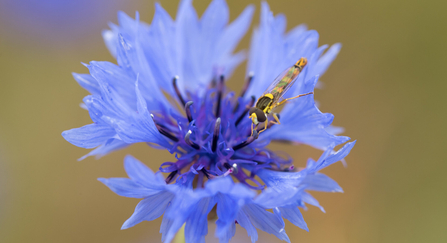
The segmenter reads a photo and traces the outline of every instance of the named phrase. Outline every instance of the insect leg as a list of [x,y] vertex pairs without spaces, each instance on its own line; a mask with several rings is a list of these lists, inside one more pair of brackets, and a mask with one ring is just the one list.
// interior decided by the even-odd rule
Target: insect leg
[[254,129],[253,126],[253,122],[251,125],[251,133],[250,137],[253,136]]
[[268,119],[266,119],[265,123],[264,121],[265,126],[264,129],[260,130],[258,134],[259,134],[267,129],[268,121]]
[[310,93],[302,94],[301,94],[297,96],[285,99],[282,101],[277,103],[276,106],[276,107],[281,105],[290,100],[294,99],[308,95],[315,93],[313,92],[308,92]]
[[272,122],[275,124],[281,124],[277,115],[279,115],[277,113],[273,113],[272,115],[275,120],[275,121]]
[[256,113],[255,115],[254,113],[250,115],[249,118],[250,119],[252,120],[251,127],[251,135],[249,136],[253,136],[254,129],[256,129],[257,125],[257,123],[255,128],[252,126],[255,124],[255,120],[254,120],[256,117]]

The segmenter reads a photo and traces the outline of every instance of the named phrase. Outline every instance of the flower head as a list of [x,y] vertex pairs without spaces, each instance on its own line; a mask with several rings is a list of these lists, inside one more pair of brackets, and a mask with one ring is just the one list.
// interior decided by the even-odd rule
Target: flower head
[[[156,174],[132,157],[126,157],[125,168],[130,178],[99,179],[120,196],[144,198],[137,206],[133,215],[124,223],[123,228],[128,228],[145,220],[152,220],[164,214],[160,231],[164,241],[170,242],[179,228],[185,223],[185,242],[203,242],[207,231],[208,215],[214,207],[218,217],[216,235],[222,242],[228,242],[235,233],[235,223],[246,229],[253,242],[257,240],[256,228],[275,235],[282,240],[289,241],[284,229],[284,218],[307,231],[307,227],[298,208],[304,208],[306,203],[320,207],[318,203],[307,191],[312,190],[340,192],[339,184],[317,171],[342,159],[349,153],[355,142],[348,143],[335,153],[334,146],[347,142],[350,138],[331,134],[333,115],[320,112],[315,104],[314,95],[307,95],[285,105],[280,117],[280,125],[270,122],[266,124],[267,130],[261,134],[259,128],[252,133],[248,111],[280,72],[302,57],[307,58],[308,63],[284,97],[286,98],[313,91],[320,75],[324,73],[341,48],[337,43],[324,53],[327,46],[318,47],[318,33],[300,26],[285,34],[285,16],[273,16],[266,2],[262,4],[261,23],[254,33],[249,53],[247,79],[241,93],[237,96],[226,87],[225,82],[232,72],[245,58],[245,52],[232,53],[250,25],[253,7],[249,5],[234,22],[228,24],[228,8],[224,0],[214,0],[199,20],[190,0],[183,0],[180,5],[175,22],[157,3],[154,19],[150,25],[139,22],[138,13],[135,20],[122,13],[119,14],[119,25],[111,25],[111,29],[102,33],[110,52],[116,57],[118,65],[107,62],[91,62],[87,66],[91,74],[74,74],[75,80],[92,94],[84,98],[84,105],[93,120],[92,124],[63,132],[64,138],[76,146],[95,149],[85,156],[101,156],[134,143],[144,142],[175,154],[176,161],[162,163]],[[306,144],[325,151],[317,162],[310,160],[305,169],[297,170],[289,156],[273,152],[265,146],[276,140]]]

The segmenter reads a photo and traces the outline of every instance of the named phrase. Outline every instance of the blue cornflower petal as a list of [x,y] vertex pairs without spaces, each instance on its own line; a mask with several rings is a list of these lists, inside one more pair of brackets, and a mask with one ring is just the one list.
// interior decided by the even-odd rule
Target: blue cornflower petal
[[216,48],[218,53],[215,55],[224,57],[227,56],[233,52],[242,37],[244,36],[250,25],[251,21],[254,11],[254,6],[248,5],[244,10],[235,20],[224,29],[222,36],[217,42],[217,46]]
[[324,74],[330,65],[334,61],[340,50],[342,46],[340,43],[337,43],[333,45],[320,57],[319,57],[317,62],[312,71],[310,71],[308,75],[311,77],[312,76]]
[[[267,170],[260,170],[257,174],[266,184],[269,187],[261,193],[255,201],[256,202],[265,207],[271,208],[275,207],[302,206],[302,196],[304,192],[303,189],[330,192],[343,192],[340,186],[333,180],[323,174],[315,173],[319,170],[327,163],[334,163],[343,159],[348,153],[355,143],[355,141],[347,144],[337,152],[333,153],[333,146],[324,152],[323,154],[317,162],[309,161],[306,168],[299,172],[290,172]],[[308,199],[312,201],[312,197]]]
[[141,40],[147,39],[148,41],[140,41],[141,47],[143,49],[149,65],[154,77],[158,77],[156,80],[161,87],[172,96],[176,95],[172,85],[166,85],[168,80],[171,80],[175,75],[179,75],[176,69],[177,63],[176,56],[177,49],[176,45],[171,44],[176,40],[176,34],[175,23],[167,12],[157,3],[155,5],[155,13],[151,25],[151,27],[148,31],[145,37],[142,32]]
[[[127,72],[133,74],[134,80],[136,80],[138,75],[141,80],[145,80],[141,84],[141,90],[143,90],[145,95],[144,98],[148,100],[150,105],[148,108],[151,109],[158,109],[161,105],[166,103],[166,98],[164,97],[162,92],[153,92],[153,90],[157,90],[161,88],[157,83],[150,70],[148,67],[148,62],[140,49],[141,49],[139,41],[135,41],[135,43],[131,43],[120,33],[118,39],[119,43],[118,48],[118,53],[117,60],[120,66],[125,68]],[[138,32],[136,35],[138,36]]]
[[267,211],[263,208],[253,203],[254,204],[250,204],[244,205],[238,215],[237,219],[241,226],[245,228],[247,232],[252,239],[252,242],[255,242],[257,238],[257,233],[255,234],[253,233],[257,231],[252,229],[251,225],[270,234],[273,234],[280,239],[291,243],[284,229],[284,221],[272,213]]
[[78,160],[82,160],[90,156],[95,156],[97,159],[103,156],[104,156],[112,151],[118,150],[126,147],[130,144],[128,144],[119,139],[112,139],[114,138],[107,140],[105,144],[101,144],[101,145],[80,158]]
[[[122,116],[131,111],[131,107],[125,98],[120,94],[123,92],[130,91],[129,85],[126,86],[126,89],[121,89],[122,86],[116,86],[120,79],[122,83],[123,82],[128,82],[131,78],[126,75],[120,68],[112,64],[108,65],[108,62],[97,63],[99,62],[93,62],[88,66],[91,76],[96,79],[99,85],[101,92],[101,97],[105,105],[109,110],[109,112],[114,113],[117,117],[118,115]],[[104,64],[108,66],[105,67]]]
[[205,242],[204,239],[208,232],[208,222],[207,217],[209,213],[214,206],[216,202],[213,196],[208,198],[204,198],[199,201],[195,206],[197,209],[192,212],[189,216],[186,222],[185,227],[185,241],[189,243],[200,242]]
[[258,234],[256,229],[251,222],[249,217],[244,211],[240,211],[237,216],[237,222],[246,230],[248,235],[251,239],[252,243],[257,241],[258,237]]
[[[90,112],[92,119],[96,121],[100,120],[101,122],[106,123],[111,127],[108,129],[113,128],[120,139],[127,143],[146,142],[156,143],[162,146],[169,147],[170,145],[157,129],[147,109],[146,101],[142,97],[137,85],[134,88],[134,94],[136,93],[137,100],[135,101],[137,110],[138,113],[133,112],[131,107],[112,88],[107,83],[103,82],[102,75],[104,72],[96,69],[94,65],[90,65],[91,69],[94,74],[93,75],[100,84],[102,95],[102,99],[90,95],[90,99],[84,101],[89,110],[97,110],[97,112]],[[112,132],[108,132],[108,137],[103,136],[97,140],[102,139],[103,143],[113,136]],[[95,145],[100,145],[99,140]],[[121,120],[126,117],[128,118],[125,120]],[[104,124],[100,126],[106,127]]]
[[236,228],[234,221],[239,210],[239,206],[235,200],[219,193],[216,197],[217,202],[217,206],[216,210],[218,215],[218,219],[216,222],[216,228],[215,235],[219,240],[221,242],[228,242],[234,236]]
[[328,192],[343,192],[342,188],[333,180],[327,176],[326,175],[317,173],[318,174],[311,175],[307,175],[303,182],[306,186],[307,191],[308,190],[321,191]]
[[126,172],[130,178],[137,183],[145,187],[150,188],[159,187],[164,188],[165,182],[163,177],[160,173],[154,174],[151,169],[133,157],[128,155],[125,159],[124,166]]
[[161,191],[159,190],[149,189],[144,187],[141,185],[132,180],[124,178],[112,178],[108,179],[102,178],[97,179],[100,181],[111,189],[112,191],[121,196],[127,197],[138,198],[142,198],[159,193]]
[[202,32],[207,34],[210,39],[202,40],[204,45],[201,50],[200,55],[203,58],[208,60],[212,59],[215,55],[220,50],[215,48],[215,43],[218,43],[220,35],[224,30],[228,22],[229,16],[229,12],[227,4],[224,0],[213,0],[208,7],[201,18],[200,23],[200,27]]
[[[261,19],[260,26],[254,30],[251,42],[250,54],[248,62],[247,74],[253,71],[255,75],[253,80],[256,84],[249,87],[247,91],[247,98],[254,94],[257,98],[262,94],[276,76],[287,67],[283,62],[281,56],[282,47],[281,38],[275,31],[280,30],[275,24],[274,17],[270,11],[267,3],[263,1],[261,11]],[[275,63],[275,66],[270,64]]]
[[333,125],[329,126],[326,129],[327,132],[331,134],[336,135],[343,133],[346,130],[342,127],[332,126]]
[[107,125],[95,124],[90,124],[82,127],[69,130],[63,132],[62,135],[67,141],[79,147],[88,148],[93,148],[98,146],[115,135],[115,131],[111,127]]
[[109,96],[108,91],[101,88],[101,86],[110,89],[114,92],[113,95],[118,97],[121,101],[121,99],[130,107],[134,107],[135,99],[135,94],[133,86],[136,78],[131,75],[122,68],[113,63],[107,62],[102,62],[92,61],[88,66],[90,73],[95,80],[99,87],[101,93],[97,94],[91,93],[95,96],[105,98]]
[[98,95],[100,94],[100,89],[98,83],[91,75],[87,74],[82,74],[72,73],[73,76],[80,86],[82,87],[91,93],[91,94]]
[[290,184],[286,184],[282,186],[276,186],[270,187],[264,190],[254,201],[256,203],[261,206],[265,208],[273,208],[277,207],[288,206],[295,203],[295,202],[300,200],[301,195],[305,187],[294,186],[288,185]]
[[291,186],[298,187],[306,175],[304,172],[289,172],[270,170],[260,170],[257,174],[263,181],[268,187],[278,187]]
[[124,166],[127,173],[130,179],[124,178],[113,178],[109,179],[101,178],[97,179],[110,188],[113,191],[119,195],[129,197],[142,198],[156,194],[161,192],[166,191],[166,184],[164,180],[160,175],[156,175],[146,166],[131,156],[126,156]]
[[[162,239],[161,237],[162,242],[168,242],[167,239],[168,233],[170,230],[172,226],[173,222],[174,221],[167,217],[163,217],[162,223],[161,224],[159,233],[163,234],[162,235]],[[172,241],[172,236],[171,239]]]
[[251,200],[255,195],[255,193],[246,187],[242,185],[233,183],[230,178],[226,177],[224,178],[218,179],[210,181],[206,186],[206,189],[210,191],[214,194],[215,192],[215,199],[217,203],[217,207],[216,210],[218,218],[216,222],[217,227],[216,229],[215,236],[219,238],[220,242],[227,242],[234,236],[235,230],[235,221],[237,217],[238,212],[243,205]]
[[168,147],[170,146],[166,139],[161,135],[156,127],[154,122],[147,108],[147,104],[145,100],[142,96],[138,86],[138,81],[135,86],[135,90],[137,99],[137,113],[133,113],[130,120],[126,121],[121,121],[117,120],[112,123],[120,138],[127,143],[149,142],[158,144],[162,146]]
[[292,207],[283,207],[279,209],[281,211],[281,215],[295,225],[307,231],[309,231],[309,230],[305,221],[298,207],[294,206],[290,206]]
[[138,19],[138,12],[136,12],[136,20],[132,18],[122,11],[118,11],[118,21],[120,28],[120,33],[127,36],[133,36],[133,34],[137,31]]
[[306,203],[319,208],[322,212],[325,212],[324,208],[320,205],[318,201],[310,194],[306,192],[303,192],[301,196],[302,200]]
[[[206,207],[205,209],[201,208],[195,207],[200,202],[201,198],[198,194],[194,194],[187,190],[183,190],[179,192],[171,203],[171,206],[168,208],[164,217],[166,217],[173,221],[169,223],[169,229],[166,230],[165,240],[163,241],[169,242],[173,239],[176,233],[192,214],[194,214],[197,210],[200,215],[200,210],[204,210],[208,211],[208,205],[201,205]],[[188,234],[188,239],[192,236],[190,235],[196,236],[200,239],[200,231],[198,236],[193,234],[190,231]],[[191,224],[188,228],[189,231],[191,230]],[[185,227],[185,239],[186,237],[186,225]]]
[[140,201],[136,207],[135,211],[131,217],[127,220],[126,220],[121,229],[126,229],[132,227],[137,224],[145,220],[147,221],[151,221],[161,216],[165,211],[168,206],[169,202],[174,198],[174,194],[168,191],[161,191],[159,193],[145,197],[146,198]]
[[320,157],[316,163],[311,160],[308,161],[306,168],[309,174],[314,173],[334,163],[342,160],[348,155],[350,151],[353,147],[355,145],[356,141],[352,142],[350,142],[345,144],[342,148],[335,152],[333,150],[336,144],[332,144]]
[[103,30],[102,32],[102,36],[107,48],[113,57],[116,58],[117,53],[117,49],[116,42],[117,44],[116,36],[113,32],[112,30]]
[[[192,0],[182,0],[177,12],[176,23],[176,33],[175,37],[176,43],[176,53],[178,57],[176,61],[176,67],[175,72],[179,75],[189,81],[193,77],[200,78],[196,75],[198,63],[200,63],[198,52],[199,47],[197,44],[200,34],[199,19],[192,5]],[[197,84],[198,80],[194,80],[191,84],[194,91],[199,88]],[[180,80],[180,87],[186,87],[182,80]],[[204,79],[199,82],[206,82]],[[187,57],[191,60],[186,61]]]

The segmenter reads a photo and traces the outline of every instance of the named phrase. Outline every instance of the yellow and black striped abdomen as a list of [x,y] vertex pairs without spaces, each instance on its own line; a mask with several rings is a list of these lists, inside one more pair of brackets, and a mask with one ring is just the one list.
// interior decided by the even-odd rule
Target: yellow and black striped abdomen
[[268,112],[273,100],[273,95],[271,94],[266,94],[260,98],[259,99],[256,104],[256,107],[261,110],[268,114]]

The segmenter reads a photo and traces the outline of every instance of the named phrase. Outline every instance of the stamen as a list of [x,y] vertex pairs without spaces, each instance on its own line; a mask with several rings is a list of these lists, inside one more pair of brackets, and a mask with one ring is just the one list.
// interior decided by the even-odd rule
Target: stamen
[[253,134],[253,136],[251,136],[245,141],[235,146],[233,146],[233,150],[235,150],[235,151],[244,147],[248,145],[253,142],[253,141],[257,139],[258,135],[259,135],[257,131],[255,130]]
[[[250,72],[242,89],[241,90],[239,97],[244,97],[245,94],[248,89],[249,85],[250,86],[252,79],[253,81],[254,73],[252,72]],[[233,114],[234,113],[239,109],[239,104],[240,106],[239,102],[237,102],[233,110]]]
[[233,163],[232,168],[234,173],[237,174],[238,172],[238,168],[236,163]]
[[218,117],[215,123],[215,126],[213,136],[212,147],[212,151],[215,152],[217,147],[217,144],[220,133],[221,118],[219,117]]
[[247,114],[250,108],[253,107],[254,103],[256,99],[255,96],[251,96],[251,99],[245,110],[243,112],[238,118],[235,123],[235,126],[239,126],[238,125]]
[[191,114],[191,110],[190,110],[191,105],[193,105],[193,101],[188,101],[185,106],[185,110],[186,114],[187,117],[189,122],[191,122],[193,119]]
[[226,162],[222,165],[228,170],[221,176],[226,176],[234,172],[234,168],[229,164]]
[[190,136],[192,133],[192,132],[190,129],[185,136],[185,138],[184,139],[187,144],[194,148],[198,150],[200,149],[200,146],[195,143],[194,142],[190,140]]
[[174,178],[178,172],[178,170],[174,170],[176,171],[173,171],[169,174],[165,180],[165,181],[168,185]]
[[234,169],[232,168],[228,169],[223,175],[224,177],[229,175],[229,174],[233,173]]
[[200,170],[207,178],[208,180],[210,178],[210,174],[203,168]]
[[214,88],[215,87],[217,83],[216,78],[214,75],[209,85],[209,89]]
[[157,127],[160,133],[170,139],[175,142],[178,142],[179,140],[178,138],[166,131],[161,128]]
[[220,117],[220,111],[222,95],[224,86],[224,77],[222,74],[220,77],[220,82],[218,88],[217,98],[217,102],[216,113],[215,112],[216,117]]
[[185,104],[186,104],[184,99],[183,98],[177,85],[177,81],[179,78],[178,76],[174,76],[173,81],[173,85],[176,93],[182,105],[185,106]]
[[151,118],[152,118],[154,123],[156,127],[160,133],[161,134],[165,136],[175,142],[178,142],[179,140],[176,136],[172,135],[169,129],[162,125],[156,123],[153,114],[151,114]]

